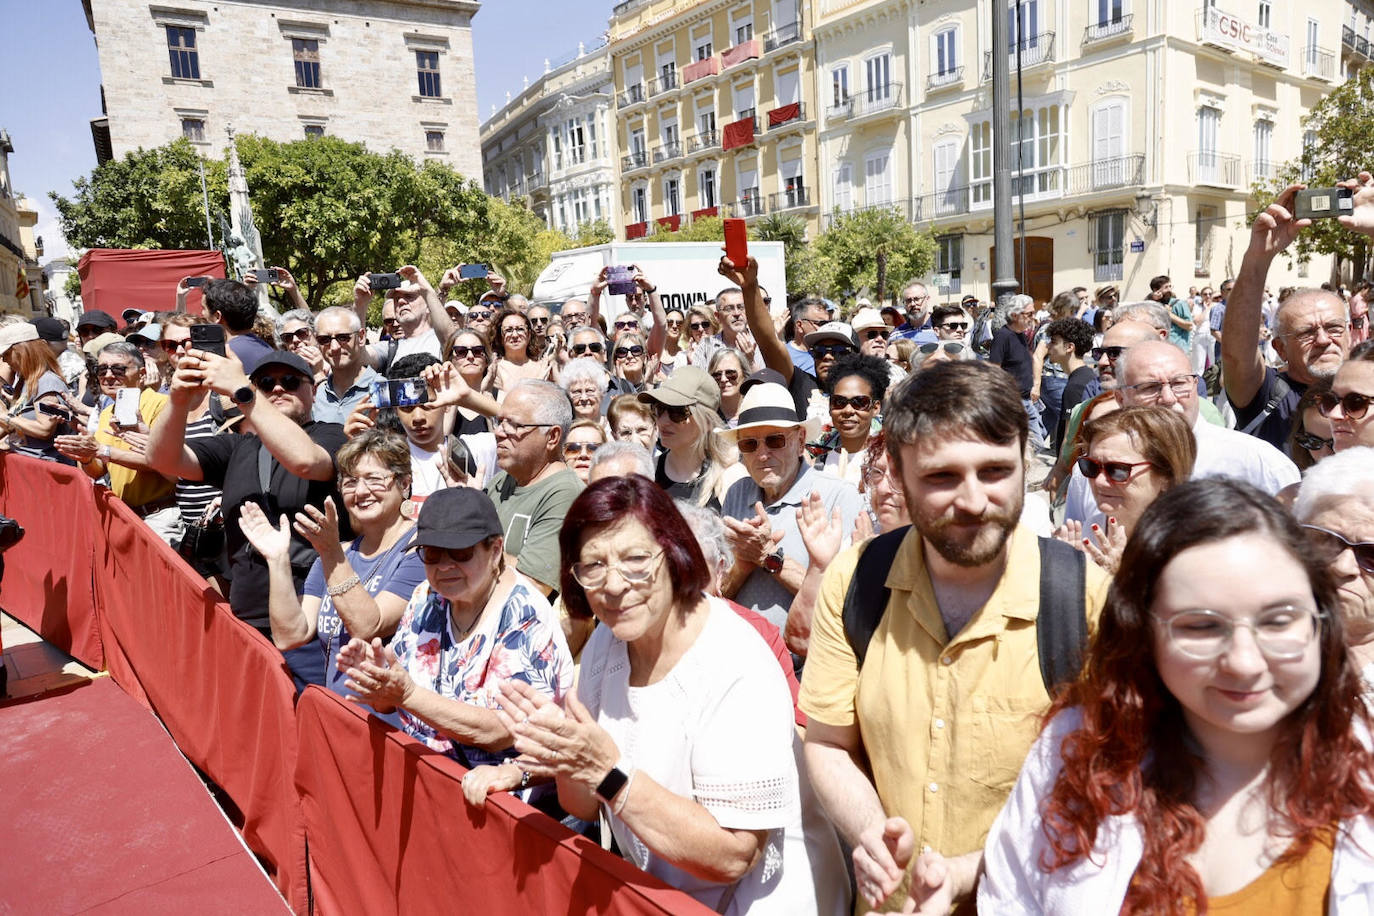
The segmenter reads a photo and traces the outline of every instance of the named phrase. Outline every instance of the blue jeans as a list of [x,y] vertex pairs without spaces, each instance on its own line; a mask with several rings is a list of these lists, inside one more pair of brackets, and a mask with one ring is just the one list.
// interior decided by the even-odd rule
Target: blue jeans
[[1062,413],[1062,397],[1067,384],[1067,377],[1044,375],[1041,382],[1041,392],[1042,396],[1039,404],[1042,414],[1042,423],[1048,438],[1052,436],[1058,427]]
[[1049,448],[1048,434],[1042,421],[1040,405],[1028,398],[1023,398],[1022,402],[1028,417],[1031,444],[1037,449],[1044,449]]

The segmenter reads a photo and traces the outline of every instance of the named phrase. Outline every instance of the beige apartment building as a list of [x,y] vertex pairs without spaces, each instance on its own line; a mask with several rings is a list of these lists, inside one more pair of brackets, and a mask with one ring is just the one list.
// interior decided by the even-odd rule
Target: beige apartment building
[[[1019,17],[1008,3],[1012,123],[1013,208],[1026,242],[1014,250],[1024,290],[1040,301],[1069,286],[1119,285],[1125,298],[1141,298],[1155,274],[1169,274],[1176,290],[1217,284],[1235,272],[1248,239],[1247,203],[1253,182],[1273,176],[1277,165],[1298,155],[1305,140],[1300,118],[1343,77],[1337,61],[1350,20],[1345,0],[1233,0],[1229,6],[1209,0],[1021,0]],[[958,0],[817,0],[815,17],[820,205],[825,215],[866,207],[892,207],[939,239],[937,276],[944,294],[989,297],[993,266],[991,44],[992,4]],[[1273,286],[1328,279],[1329,258],[1290,268],[1279,258],[1270,277]]]
[[481,172],[471,23],[481,4],[471,0],[81,0],[97,43],[102,79],[102,116],[91,121],[99,161],[186,137],[210,156],[220,157],[227,142],[226,125],[283,142],[326,134],[364,143],[378,152],[396,148],[420,160],[434,158],[475,179]]
[[767,213],[794,213],[804,217],[812,234],[818,228],[820,212],[816,166],[816,106],[809,4],[795,0],[627,0],[615,6],[610,22],[610,56],[617,101],[616,143],[620,154],[620,206],[626,239],[679,229],[692,217],[715,215],[755,219]]
[[546,62],[546,71],[480,125],[485,192],[508,201],[521,200],[550,227],[572,234],[583,224],[605,219],[617,232],[622,224],[616,166],[614,96],[609,54],[604,44],[589,49],[584,42],[574,55],[557,63]]
[[27,318],[48,314],[44,299],[44,274],[37,261],[43,255],[42,240],[34,235],[38,214],[32,202],[17,193],[12,185],[9,167],[9,157],[15,149],[7,130],[0,129],[0,314],[17,314]]

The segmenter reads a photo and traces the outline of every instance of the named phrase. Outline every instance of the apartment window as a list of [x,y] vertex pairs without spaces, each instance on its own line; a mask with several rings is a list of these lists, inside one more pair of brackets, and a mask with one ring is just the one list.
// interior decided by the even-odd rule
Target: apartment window
[[959,155],[959,143],[953,139],[939,143],[933,148],[934,186],[936,193],[936,214],[955,212],[960,210],[962,190],[957,187],[957,170]]
[[1119,281],[1124,277],[1124,262],[1126,210],[1107,210],[1090,215],[1090,241],[1094,264],[1094,282]]
[[[1019,143],[1013,145],[1013,155],[1019,154],[1020,179],[1013,177],[1013,193],[1031,195],[1062,189],[1060,162],[1063,135],[1061,114],[1059,106],[1047,106],[1037,109],[1028,109],[1018,114],[1013,112],[1012,130],[1018,137]],[[1017,168],[1018,162],[1012,162],[1013,168]]]
[[1198,139],[1198,171],[1197,180],[1207,183],[1213,183],[1218,179],[1219,163],[1217,152],[1217,141],[1218,129],[1221,113],[1219,109],[1203,105],[1197,111]]
[[671,216],[679,215],[681,211],[680,202],[680,181],[676,178],[670,178],[664,180],[664,199],[666,215]]
[[311,139],[320,138],[326,134],[322,125],[304,125],[304,133],[306,137]]
[[1303,157],[1300,175],[1301,180],[1306,181],[1310,180],[1312,176],[1312,171],[1308,163],[1308,157],[1309,151],[1314,150],[1317,144],[1317,133],[1311,129],[1304,132],[1302,140],[1302,153]]
[[891,57],[888,53],[865,60],[866,88],[868,102],[882,101],[891,97],[891,80],[890,75]]
[[554,170],[563,168],[563,147],[561,133],[561,129],[555,128],[551,134],[553,166]]
[[596,129],[596,115],[593,114],[586,117],[586,135],[590,153],[590,157],[595,160],[599,158]]
[[585,136],[581,119],[572,119],[567,122],[567,148],[569,164],[578,164],[584,162],[586,158]]
[[647,146],[646,145],[646,138],[644,130],[641,128],[631,132],[630,137],[631,155],[635,162],[642,164],[645,160]]
[[971,200],[972,204],[987,203],[992,200],[992,131],[990,122],[979,122],[972,125],[970,140],[970,182]]
[[204,119],[198,118],[181,118],[182,135],[189,141],[198,143],[205,142],[205,123]]
[[417,70],[419,90],[419,96],[427,98],[441,98],[441,81],[439,69],[439,53],[435,51],[416,51]]
[[1212,232],[1216,218],[1216,208],[1212,206],[1199,206],[1196,211],[1195,218],[1195,276],[1206,276],[1210,274]]
[[1263,28],[1270,28],[1271,24],[1271,4],[1270,0],[1259,0],[1258,6],[1257,17],[1258,25]]
[[756,114],[755,92],[753,82],[735,87],[733,95],[736,115],[737,120],[752,117]]
[[957,28],[950,28],[935,34],[934,39],[935,47],[936,75],[943,76],[952,74],[958,66],[957,47]]
[[1021,42],[1023,47],[1034,47],[1039,36],[1038,0],[1021,0],[1019,7],[1021,15],[1018,22],[1016,4],[1008,7],[1008,32],[1010,47],[1014,50],[1017,43]]
[[676,65],[674,61],[670,61],[660,65],[660,89],[670,89],[676,87],[677,83],[676,76]]
[[695,48],[695,59],[698,61],[706,60],[713,56],[713,43],[708,37],[707,39],[698,41]]
[[426,144],[426,148],[428,152],[443,152],[445,148],[444,145],[444,132],[439,130],[428,130],[425,132]]
[[639,223],[647,222],[648,218],[647,188],[643,186],[636,186],[632,191],[632,209],[635,217],[634,221]]
[[888,205],[892,203],[893,197],[891,159],[890,151],[879,152],[865,157],[865,205],[871,207]]
[[292,47],[297,88],[317,89],[322,88],[319,51],[319,41],[315,39],[292,39]]
[[752,39],[754,33],[752,19],[748,19],[743,21],[737,21],[734,27],[735,45],[742,44]]
[[794,160],[783,164],[783,172],[782,191],[787,207],[791,208],[807,206],[807,198],[800,160]]
[[172,77],[179,79],[200,79],[196,30],[191,28],[167,26],[166,30]]
[[845,65],[833,69],[831,73],[832,77],[832,88],[833,106],[839,107],[847,103],[849,99],[849,67]]
[[698,175],[699,204],[701,208],[709,208],[717,206],[717,188],[716,171],[710,168],[699,170]]
[[741,204],[741,216],[759,215],[762,211],[758,182],[758,172],[753,169],[739,169],[738,176],[739,199]]
[[1319,27],[1317,20],[1309,18],[1306,23],[1306,33],[1307,41],[1306,58],[1307,72],[1311,74],[1317,74],[1319,61],[1318,32]]
[[835,209],[841,212],[847,212],[853,209],[853,180],[852,167],[850,163],[840,163],[833,172],[834,202]]
[[662,137],[665,148],[665,152],[671,154],[671,148],[677,146],[680,140],[678,123],[674,122],[667,122],[662,125]]
[[579,226],[590,221],[590,211],[586,189],[577,189],[572,195],[573,209],[575,224]]
[[1273,126],[1272,122],[1263,120],[1255,122],[1254,129],[1254,171],[1255,177],[1272,178],[1273,166],[1271,157]]
[[949,276],[949,285],[942,291],[956,294],[961,292],[962,244],[962,234],[937,237],[936,272]]
[[1097,0],[1097,11],[1096,26],[1101,27],[1122,22],[1124,0]]

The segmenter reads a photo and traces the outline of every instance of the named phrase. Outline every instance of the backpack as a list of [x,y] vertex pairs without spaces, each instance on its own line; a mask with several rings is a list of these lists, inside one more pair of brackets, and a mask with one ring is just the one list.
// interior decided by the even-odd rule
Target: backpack
[[[1037,644],[1042,681],[1052,697],[1057,688],[1076,679],[1082,668],[1082,654],[1087,641],[1086,598],[1086,559],[1083,553],[1063,541],[1040,537],[1038,541],[1040,556],[1039,615],[1037,621]],[[885,612],[890,592],[885,583],[887,574],[910,525],[874,537],[860,554],[844,601],[842,617],[845,633],[861,669],[870,642]]]
[[399,338],[392,337],[387,340],[388,346],[385,356],[378,359],[376,370],[379,374],[385,377],[390,365],[394,362],[399,345]]

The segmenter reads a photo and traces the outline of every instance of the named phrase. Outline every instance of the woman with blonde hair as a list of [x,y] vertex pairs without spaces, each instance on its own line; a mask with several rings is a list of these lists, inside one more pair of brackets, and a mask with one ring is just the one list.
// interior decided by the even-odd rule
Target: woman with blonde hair
[[651,405],[655,416],[659,439],[665,450],[657,458],[655,480],[670,496],[697,505],[719,510],[726,486],[738,478],[738,474],[727,475],[725,470],[733,465],[739,472],[743,470],[732,456],[730,447],[714,434],[719,424],[720,392],[708,373],[690,365],[679,370],[666,382],[638,396],[640,401]]
[[39,410],[40,403],[65,410],[70,391],[62,377],[57,359],[48,343],[40,339],[36,327],[28,322],[21,322],[0,328],[0,357],[13,373],[16,392],[7,410],[0,410],[0,432],[9,434],[10,449],[18,453],[70,465],[76,462],[59,452],[54,445],[54,439],[63,432],[66,425],[59,417]]

